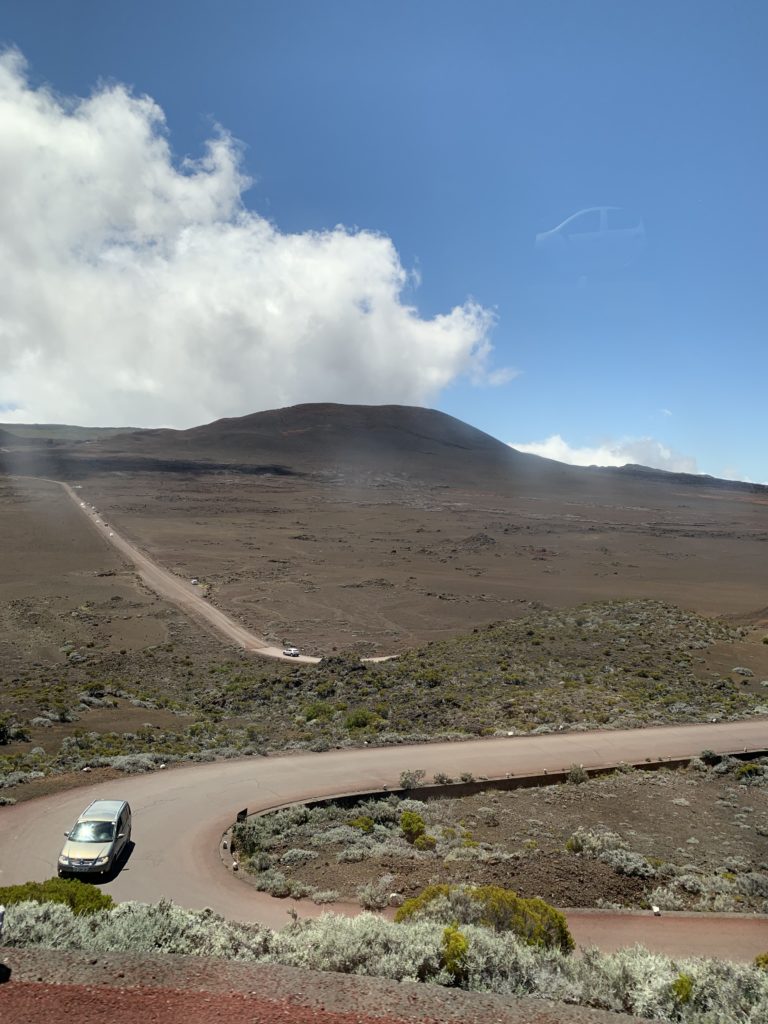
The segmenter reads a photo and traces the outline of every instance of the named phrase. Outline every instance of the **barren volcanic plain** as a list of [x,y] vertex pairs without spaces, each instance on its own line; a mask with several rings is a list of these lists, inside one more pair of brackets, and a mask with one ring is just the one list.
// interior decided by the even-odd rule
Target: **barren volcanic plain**
[[[140,431],[92,441],[25,439],[0,455],[4,473],[67,480],[127,537],[175,573],[204,580],[211,600],[274,643],[294,642],[308,653],[323,655],[337,649],[386,654],[527,612],[532,601],[559,608],[602,599],[654,597],[698,612],[759,624],[767,618],[764,569],[768,536],[768,489],[632,468],[621,470],[577,469],[522,454],[441,413],[396,407],[302,406],[181,431]],[[80,528],[54,488],[5,475],[2,509],[5,535],[26,566],[44,551],[45,589],[75,565],[82,572],[84,593],[98,588],[91,570],[113,566],[116,558]],[[31,596],[35,587],[24,570],[4,575],[5,597]],[[70,528],[72,543],[61,544],[63,527]]]
[[[628,467],[622,470],[580,469],[525,455],[442,413],[410,408],[308,405],[222,421],[189,430],[107,431],[68,427],[0,427],[0,694],[0,803],[20,801],[177,762],[511,734],[727,721],[765,715],[768,699],[768,610],[765,593],[768,488]],[[697,903],[694,908],[753,912],[764,908],[766,758],[747,766],[725,759],[727,776],[673,773],[563,787],[549,821],[521,798],[502,858],[516,858],[514,886],[559,904],[642,908],[659,891],[612,875],[605,863],[565,854],[561,846],[576,823],[620,839],[624,860],[647,849],[660,870],[710,872],[720,885],[723,865],[731,878],[727,904]],[[184,581],[198,580],[199,594],[277,648],[292,643],[320,664],[275,663],[241,650],[149,590],[108,539],[111,529]],[[377,872],[407,894],[430,880],[431,864],[394,866],[378,855],[337,877],[308,878],[302,892],[337,884],[347,898]],[[700,822],[719,828],[717,850],[691,865]],[[743,901],[736,870],[759,889],[760,900]],[[675,812],[660,819],[653,812],[662,786]],[[380,664],[361,664],[359,656],[400,655]],[[664,911],[691,903],[674,891]],[[272,893],[260,874],[254,884]],[[630,788],[637,808],[627,810]]]
[[[523,454],[444,414],[415,408],[307,405],[218,422],[189,430],[108,431],[66,427],[10,427],[0,434],[0,528],[4,542],[0,589],[0,678],[4,714],[23,727],[5,735],[3,772],[77,768],[83,760],[151,749],[178,756],[224,747],[278,749],[381,741],[382,732],[408,740],[453,733],[483,735],[501,729],[631,727],[644,724],[738,717],[765,703],[768,655],[764,568],[768,533],[768,488],[631,468],[620,470],[578,469]],[[317,669],[265,663],[245,654],[149,590],[108,541],[108,527],[95,528],[56,481],[64,481],[114,529],[183,580],[200,579],[199,593],[273,645],[296,644],[304,654],[326,658]],[[388,669],[359,675],[340,655],[405,655]],[[600,602],[629,601],[620,609]]]

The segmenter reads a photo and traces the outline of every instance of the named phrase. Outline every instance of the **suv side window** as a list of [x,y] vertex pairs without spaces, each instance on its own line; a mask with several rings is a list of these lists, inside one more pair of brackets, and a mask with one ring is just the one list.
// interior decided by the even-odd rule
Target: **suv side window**
[[582,211],[572,217],[565,225],[565,232],[567,236],[598,233],[601,229],[601,211],[597,209]]
[[608,230],[630,230],[638,228],[640,224],[640,217],[632,211],[624,208],[610,208],[608,211]]

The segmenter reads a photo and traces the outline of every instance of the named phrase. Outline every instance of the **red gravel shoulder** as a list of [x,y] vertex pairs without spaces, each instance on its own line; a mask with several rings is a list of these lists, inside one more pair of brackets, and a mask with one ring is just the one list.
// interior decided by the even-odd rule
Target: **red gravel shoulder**
[[0,1019],[6,1024],[57,1024],[66,1019],[78,1020],[78,1024],[202,1024],[398,1024],[434,1024],[447,1021],[466,1024],[632,1024],[637,1018],[532,999],[514,999],[414,983],[310,971],[274,965],[251,965],[212,959],[159,955],[66,953],[52,950],[3,949],[3,960],[11,972],[9,983],[0,986]]

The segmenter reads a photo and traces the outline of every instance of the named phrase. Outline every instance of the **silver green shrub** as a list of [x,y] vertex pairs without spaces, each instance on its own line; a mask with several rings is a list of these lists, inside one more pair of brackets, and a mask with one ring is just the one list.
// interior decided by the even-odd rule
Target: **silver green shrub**
[[571,852],[593,858],[607,864],[620,874],[645,878],[654,878],[657,870],[641,855],[629,850],[626,843],[620,835],[607,829],[590,829],[579,827],[566,842],[566,848]]
[[35,946],[58,949],[82,949],[98,952],[160,952],[241,959],[257,959],[265,953],[271,932],[258,925],[248,925],[229,922],[209,911],[187,911],[168,901],[152,905],[124,902],[107,912],[102,911],[91,915],[75,915],[63,904],[21,903],[8,908],[3,935],[5,944],[18,947]]
[[298,848],[293,848],[286,851],[280,858],[281,863],[288,866],[295,865],[300,865],[317,858],[318,856],[317,852],[305,850]]
[[340,899],[340,894],[335,890],[321,890],[313,892],[311,897],[313,902],[318,905],[334,903],[338,902]]
[[311,845],[320,846],[339,844],[355,844],[365,840],[365,835],[359,830],[347,825],[339,825],[322,832],[318,832],[310,838]]
[[358,889],[358,898],[362,908],[368,910],[380,910],[387,906],[394,881],[394,875],[386,874],[373,881],[365,884]]
[[[454,985],[456,976],[444,969],[442,958],[443,923],[417,920],[400,926],[366,913],[354,918],[331,915],[300,921],[278,933],[259,926],[228,922],[209,911],[187,911],[165,901],[153,906],[128,903],[89,916],[76,916],[65,905],[22,903],[8,907],[3,940],[8,947],[35,947],[103,952],[157,952],[219,957],[250,962],[269,962],[313,969]],[[754,966],[707,959],[672,959],[637,947],[608,955],[591,948],[578,956],[526,946],[513,937],[469,924],[461,928],[468,941],[465,988],[509,995],[529,995],[628,1013],[658,1021],[688,1024],[764,1024],[768,1018],[768,972]],[[683,973],[691,979],[689,999],[681,1001],[674,983]]]

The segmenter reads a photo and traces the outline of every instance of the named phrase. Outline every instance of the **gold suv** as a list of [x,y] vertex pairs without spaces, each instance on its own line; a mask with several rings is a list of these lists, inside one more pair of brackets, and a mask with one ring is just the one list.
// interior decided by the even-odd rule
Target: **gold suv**
[[120,800],[96,800],[84,810],[71,830],[64,834],[67,838],[58,860],[58,876],[93,872],[104,874],[110,871],[130,841],[131,829],[131,811],[127,802]]

